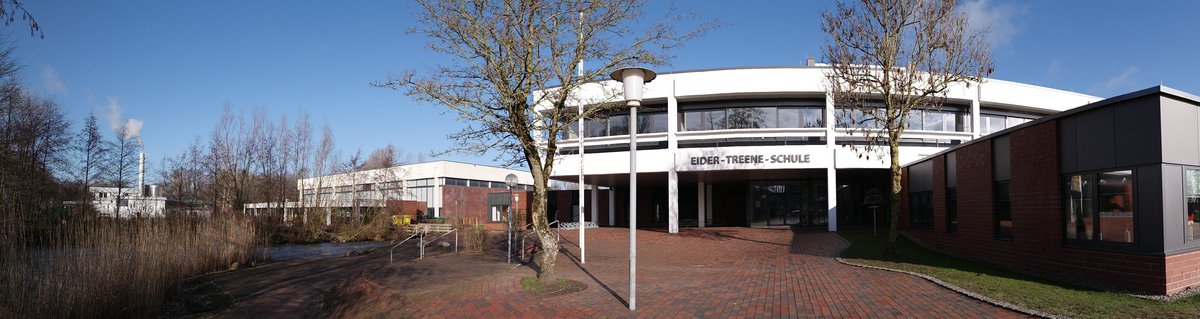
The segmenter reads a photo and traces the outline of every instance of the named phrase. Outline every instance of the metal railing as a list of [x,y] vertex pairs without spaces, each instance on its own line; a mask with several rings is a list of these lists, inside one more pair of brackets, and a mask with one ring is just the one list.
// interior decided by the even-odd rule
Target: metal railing
[[[521,243],[521,260],[524,261],[525,257],[525,252],[527,248],[525,240],[531,235],[536,234],[536,231],[526,232],[524,228],[533,224],[531,223],[526,225],[522,228]],[[549,223],[548,226],[553,225],[555,226],[557,234],[557,240],[560,241],[562,240],[561,233],[561,225],[558,220],[556,220]]]
[[[431,224],[417,224],[415,225],[408,225],[408,228],[413,232],[412,235],[393,246],[389,251],[389,263],[394,263],[394,250],[409,240],[414,238],[418,238],[419,255],[417,259],[423,259],[426,244],[433,242],[452,233],[454,234],[454,241],[455,253],[458,253],[458,236],[457,229],[454,229],[452,225],[447,225],[451,229],[448,231],[436,230],[432,230]],[[442,234],[429,240],[424,239],[429,235],[430,231],[441,232]],[[436,224],[440,226],[445,224]]]

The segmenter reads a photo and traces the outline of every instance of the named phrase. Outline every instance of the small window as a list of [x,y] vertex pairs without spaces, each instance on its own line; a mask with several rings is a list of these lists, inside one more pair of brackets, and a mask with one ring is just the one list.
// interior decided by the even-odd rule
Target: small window
[[613,115],[608,118],[609,129],[608,130],[608,135],[612,136],[623,135],[629,135],[629,115]]
[[997,238],[1012,238],[1013,223],[1011,213],[1011,195],[1010,188],[1011,184],[1008,180],[1004,181],[995,182],[993,191],[994,197],[994,224],[995,228],[994,235]]
[[647,113],[643,114],[639,113],[638,118],[638,133],[662,133],[668,131],[667,122],[667,113]]
[[1098,204],[1104,208],[1099,214],[1099,241],[1134,243],[1135,228],[1134,221],[1134,210],[1133,175],[1131,170],[1099,173],[1097,177]]

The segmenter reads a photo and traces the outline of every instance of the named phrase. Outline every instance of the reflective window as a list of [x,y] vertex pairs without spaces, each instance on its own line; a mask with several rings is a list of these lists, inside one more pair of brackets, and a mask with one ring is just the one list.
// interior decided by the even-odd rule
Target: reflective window
[[607,136],[607,119],[596,120],[594,119],[590,119],[585,121],[585,137],[594,137]]
[[796,108],[779,108],[777,112],[778,128],[798,128],[803,127],[803,113],[804,109]]
[[981,125],[980,132],[982,135],[986,135],[990,134],[1031,121],[1032,118],[989,114],[981,114]]
[[1134,178],[1132,170],[1122,170],[1096,173],[1075,174],[1066,176],[1064,188],[1066,203],[1064,210],[1066,238],[1074,242],[1089,241],[1132,243],[1136,241],[1136,219],[1134,195]]
[[629,135],[629,115],[613,115],[608,118],[609,129],[608,134],[609,136],[624,135]]
[[825,109],[821,108],[805,108],[803,112],[803,127],[808,128],[819,128],[824,127],[824,121],[823,121]]
[[1134,242],[1135,231],[1134,224],[1134,204],[1132,171],[1128,170],[1099,173],[1097,184],[1099,206],[1103,207],[1099,214],[1099,240],[1104,241],[1126,242],[1130,243]]
[[1185,169],[1185,187],[1186,209],[1185,223],[1186,227],[1186,237],[1188,241],[1195,240],[1200,240],[1200,169]]
[[994,183],[993,193],[994,197],[994,215],[995,237],[1000,238],[1011,238],[1012,234],[1013,226],[1011,206],[1011,182],[1007,181],[999,181]]
[[667,122],[667,113],[638,113],[638,133],[662,133],[668,131]]
[[910,218],[911,226],[918,227],[931,227],[933,223],[932,191],[923,191],[910,194],[909,204],[911,213]]
[[684,131],[694,131],[715,130],[726,129],[725,113],[725,109],[716,109],[714,110],[706,110],[688,111],[682,113],[684,125]]
[[772,128],[776,127],[776,109],[772,107],[744,107],[742,108],[733,108],[727,109],[727,128],[732,129],[744,129],[767,128]]
[[[863,110],[858,108],[837,108],[835,112],[837,127],[844,128],[878,128],[873,116],[870,115]],[[883,109],[877,108],[873,111],[878,114],[882,114]]]
[[1067,239],[1092,240],[1092,232],[1094,204],[1093,193],[1094,182],[1090,178],[1090,176],[1078,175],[1074,175],[1066,177],[1065,188],[1065,197],[1067,202],[1065,206],[1066,235]]

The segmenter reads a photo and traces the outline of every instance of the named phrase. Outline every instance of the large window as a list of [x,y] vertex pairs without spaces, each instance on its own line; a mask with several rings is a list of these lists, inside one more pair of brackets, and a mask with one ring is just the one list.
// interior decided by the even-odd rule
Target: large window
[[913,227],[932,227],[933,220],[932,191],[924,191],[922,192],[912,193],[909,200],[910,206],[910,222]]
[[1188,241],[1196,240],[1200,240],[1200,169],[1185,169],[1185,187],[1186,209],[1185,223],[1186,227],[1186,237]]
[[1065,206],[1065,231],[1067,240],[1075,242],[1089,241],[1131,243],[1136,241],[1136,222],[1134,192],[1134,176],[1132,170],[1107,171],[1106,172],[1073,174],[1065,177],[1064,191],[1067,202]]
[[913,130],[935,131],[956,132],[964,132],[970,130],[970,115],[964,112],[949,110],[918,110],[909,111],[906,123],[906,129]]
[[761,107],[733,107],[714,109],[693,110],[681,112],[682,127],[684,131],[695,131],[735,129],[784,128],[823,128],[823,119],[824,109],[815,107],[783,106],[763,106]]

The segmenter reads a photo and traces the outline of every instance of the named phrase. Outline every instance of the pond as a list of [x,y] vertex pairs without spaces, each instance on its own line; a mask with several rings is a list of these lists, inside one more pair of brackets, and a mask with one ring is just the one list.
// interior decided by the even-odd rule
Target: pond
[[270,259],[276,261],[300,259],[315,259],[345,256],[347,252],[354,250],[360,250],[384,247],[388,245],[388,242],[378,241],[372,241],[370,242],[357,242],[337,243],[329,242],[313,244],[292,244],[276,245],[267,247],[267,254]]

